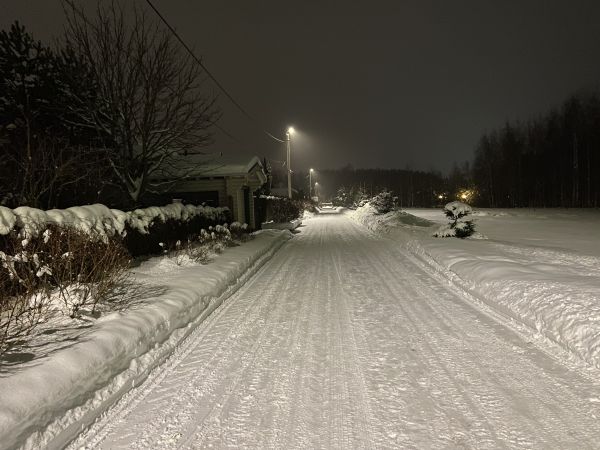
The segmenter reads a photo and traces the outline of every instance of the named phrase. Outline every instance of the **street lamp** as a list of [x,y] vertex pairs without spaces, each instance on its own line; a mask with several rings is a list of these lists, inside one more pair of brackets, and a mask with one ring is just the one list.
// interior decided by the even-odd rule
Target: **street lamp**
[[314,173],[314,169],[312,168],[310,168],[309,171],[309,199],[313,200],[312,199],[312,174]]
[[287,159],[288,181],[288,196],[291,200],[292,196],[291,179],[291,157],[290,153],[291,149],[290,137],[294,132],[295,131],[293,127],[289,127],[286,133],[287,141]]
[[316,181],[314,186],[315,188],[315,196],[318,197],[318,189],[319,183],[317,182]]

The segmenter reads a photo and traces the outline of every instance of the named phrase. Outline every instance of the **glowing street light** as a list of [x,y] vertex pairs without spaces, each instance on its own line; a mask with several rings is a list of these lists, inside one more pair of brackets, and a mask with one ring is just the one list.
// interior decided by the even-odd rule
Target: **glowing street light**
[[309,171],[309,199],[312,199],[312,174],[314,173],[314,169],[312,168],[310,168]]
[[291,135],[295,132],[294,128],[290,126],[287,131],[286,133],[287,141],[287,159],[288,181],[288,196],[291,200],[292,197],[291,178],[291,146],[290,139]]
[[317,182],[316,181],[314,185],[315,191],[315,196],[319,197],[318,196],[318,189],[319,183]]
[[467,203],[469,203],[474,200],[475,196],[476,198],[477,192],[473,189],[464,188],[459,190],[457,194],[457,198]]

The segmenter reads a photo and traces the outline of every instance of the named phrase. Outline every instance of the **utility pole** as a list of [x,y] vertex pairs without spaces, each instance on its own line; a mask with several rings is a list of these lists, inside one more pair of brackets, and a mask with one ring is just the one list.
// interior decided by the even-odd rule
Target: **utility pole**
[[292,127],[290,127],[287,131],[286,135],[287,137],[287,159],[288,191],[288,195],[289,199],[292,199],[291,176],[291,145],[290,136],[293,132],[294,131]]

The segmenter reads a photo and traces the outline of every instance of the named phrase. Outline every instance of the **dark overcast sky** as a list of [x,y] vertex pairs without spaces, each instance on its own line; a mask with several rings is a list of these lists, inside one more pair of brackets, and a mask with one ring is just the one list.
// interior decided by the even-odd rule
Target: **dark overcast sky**
[[[453,163],[470,159],[481,132],[499,126],[508,119],[527,118],[540,114],[581,88],[596,88],[600,79],[600,0],[404,1],[225,1],[153,0],[155,4],[204,60],[205,64],[242,105],[273,133],[282,134],[289,123],[301,131],[294,143],[292,167],[339,167],[350,163],[357,167],[388,167],[448,170]],[[249,121],[222,96],[223,127],[239,138],[242,145],[218,135],[214,150],[244,156],[254,154],[284,160],[284,149],[263,136],[258,125]],[[59,0],[4,0],[0,25],[4,28],[17,18],[39,38],[45,40],[62,32],[63,20]]]

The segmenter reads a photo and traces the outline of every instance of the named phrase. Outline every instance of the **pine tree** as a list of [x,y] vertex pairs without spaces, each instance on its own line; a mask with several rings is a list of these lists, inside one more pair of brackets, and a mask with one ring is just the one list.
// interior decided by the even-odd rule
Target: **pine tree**
[[[0,31],[0,121],[0,201],[11,206],[25,205],[44,208],[53,207],[62,189],[84,180],[89,180],[90,169],[100,167],[91,156],[90,151],[84,152],[85,144],[89,149],[89,142],[81,141],[82,148],[75,146],[73,127],[66,120],[68,112],[66,94],[70,80],[77,79],[79,73],[72,64],[69,68],[65,64],[67,58],[62,58],[27,32],[23,26],[16,21],[8,31]],[[82,90],[83,82],[79,81],[77,89]]]

